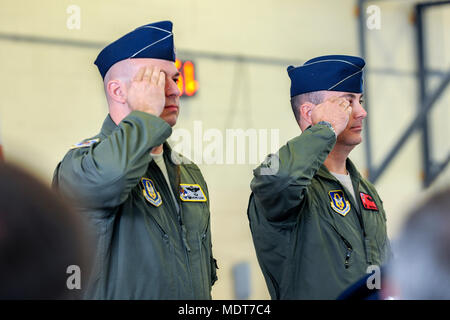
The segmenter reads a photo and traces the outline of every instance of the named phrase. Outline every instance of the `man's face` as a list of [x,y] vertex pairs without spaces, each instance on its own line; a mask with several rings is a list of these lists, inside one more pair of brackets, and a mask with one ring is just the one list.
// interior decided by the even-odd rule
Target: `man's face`
[[354,93],[346,92],[330,91],[326,91],[323,101],[332,97],[342,97],[348,100],[352,108],[352,112],[350,116],[349,121],[346,128],[337,138],[337,143],[344,145],[351,146],[356,146],[362,142],[362,138],[361,134],[363,127],[363,121],[367,114],[365,110],[362,105],[363,101],[363,94]]
[[142,58],[137,59],[130,59],[133,63],[133,73],[132,78],[136,74],[141,67],[150,66],[157,66],[166,74],[165,83],[165,107],[161,113],[160,117],[168,123],[172,127],[176,124],[179,112],[179,103],[180,91],[177,85],[178,77],[179,79],[180,74],[172,61],[158,59]]

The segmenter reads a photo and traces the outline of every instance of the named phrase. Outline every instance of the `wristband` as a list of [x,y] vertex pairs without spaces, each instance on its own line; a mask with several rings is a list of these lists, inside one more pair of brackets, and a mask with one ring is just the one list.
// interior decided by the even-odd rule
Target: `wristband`
[[336,133],[330,122],[326,121],[320,121],[316,124],[321,124],[326,126],[330,128],[332,130],[336,137],[337,137]]

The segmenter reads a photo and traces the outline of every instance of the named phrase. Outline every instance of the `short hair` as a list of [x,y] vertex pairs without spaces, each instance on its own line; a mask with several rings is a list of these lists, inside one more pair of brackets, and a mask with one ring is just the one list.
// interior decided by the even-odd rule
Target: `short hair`
[[317,105],[318,104],[322,103],[323,101],[324,96],[323,91],[313,91],[315,92],[310,92],[294,96],[290,99],[292,110],[293,112],[297,122],[301,121],[300,120],[300,114],[299,107],[304,103],[309,102]]
[[71,274],[67,274],[69,265],[77,265],[81,270],[81,290],[87,281],[91,256],[89,245],[86,241],[87,230],[81,220],[81,216],[77,214],[71,206],[46,185],[36,178],[19,167],[5,163],[0,163],[0,299],[80,299],[83,291],[75,289],[69,290],[67,283]]

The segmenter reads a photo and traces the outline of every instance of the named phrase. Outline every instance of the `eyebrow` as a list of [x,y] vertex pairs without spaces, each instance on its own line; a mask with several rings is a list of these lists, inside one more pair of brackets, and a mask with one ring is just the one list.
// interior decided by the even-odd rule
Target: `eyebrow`
[[181,75],[181,74],[177,69],[177,72],[172,75],[171,76],[167,70],[165,70],[161,69],[161,71],[165,73],[167,77],[172,78],[172,79],[178,77],[182,76]]
[[[346,97],[350,98],[355,99],[357,98],[355,94],[349,93],[347,93],[340,96],[341,97]],[[362,93],[359,99],[362,99],[364,95]]]

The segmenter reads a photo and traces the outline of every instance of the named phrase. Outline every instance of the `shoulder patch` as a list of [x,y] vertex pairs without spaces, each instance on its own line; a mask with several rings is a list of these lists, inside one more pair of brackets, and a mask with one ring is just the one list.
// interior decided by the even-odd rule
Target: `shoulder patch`
[[94,144],[99,142],[101,140],[98,138],[94,139],[92,139],[80,142],[74,145],[72,145],[70,149],[74,149],[79,148],[88,147]]
[[182,201],[193,202],[205,202],[208,200],[207,199],[200,185],[196,184],[180,184],[180,197]]
[[330,205],[331,203],[331,208],[336,212],[343,216],[345,216],[350,210],[350,205],[349,201],[345,199],[343,190],[334,190],[328,192],[329,196],[331,200]]

